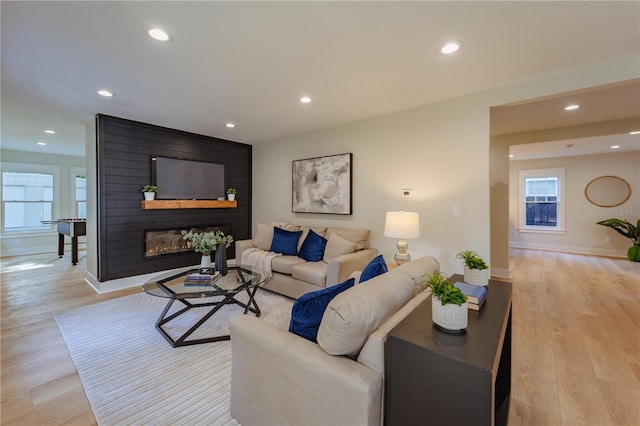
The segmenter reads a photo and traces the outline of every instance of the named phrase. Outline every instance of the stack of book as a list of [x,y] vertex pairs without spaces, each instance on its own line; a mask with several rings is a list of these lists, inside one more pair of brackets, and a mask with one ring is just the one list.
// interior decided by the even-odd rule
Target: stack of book
[[209,287],[223,276],[217,270],[215,273],[211,274],[193,273],[186,276],[184,282],[185,286],[207,286]]
[[474,310],[478,311],[486,301],[487,288],[483,286],[470,284],[462,282],[457,282],[453,285],[458,288],[467,296],[468,308]]

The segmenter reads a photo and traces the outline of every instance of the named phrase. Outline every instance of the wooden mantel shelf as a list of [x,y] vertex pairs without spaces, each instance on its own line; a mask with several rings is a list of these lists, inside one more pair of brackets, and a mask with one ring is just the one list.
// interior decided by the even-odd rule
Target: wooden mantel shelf
[[141,203],[141,209],[187,209],[210,208],[237,208],[237,201],[230,201],[226,200],[222,201],[214,200],[143,200]]

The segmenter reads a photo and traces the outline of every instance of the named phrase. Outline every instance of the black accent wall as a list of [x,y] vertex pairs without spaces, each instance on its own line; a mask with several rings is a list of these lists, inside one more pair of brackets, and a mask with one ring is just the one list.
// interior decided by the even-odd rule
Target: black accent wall
[[[235,240],[251,238],[251,188],[252,146],[245,144],[98,114],[96,120],[98,201],[97,205],[98,251],[98,282],[192,265],[199,264],[200,254],[193,252],[180,253],[145,259],[145,230],[228,225]],[[143,210],[140,205],[144,195],[139,191],[143,185],[152,183],[151,159],[153,155],[214,162],[225,164],[226,186],[238,189],[237,208],[225,209],[193,209]],[[228,249],[228,258],[235,258],[234,245]]]

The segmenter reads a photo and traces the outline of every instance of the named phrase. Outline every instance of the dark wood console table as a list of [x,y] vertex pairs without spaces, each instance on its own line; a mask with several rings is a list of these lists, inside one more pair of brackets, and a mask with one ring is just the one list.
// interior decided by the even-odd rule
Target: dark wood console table
[[[461,334],[452,334],[441,331],[434,327],[431,316],[431,298],[427,299],[389,333],[385,351],[385,425],[422,425],[426,424],[443,425],[506,425],[508,420],[511,373],[511,301],[512,287],[510,283],[491,280],[488,286],[486,302],[480,311],[469,310],[468,328]],[[463,276],[455,275],[450,278],[450,282],[463,281]]]

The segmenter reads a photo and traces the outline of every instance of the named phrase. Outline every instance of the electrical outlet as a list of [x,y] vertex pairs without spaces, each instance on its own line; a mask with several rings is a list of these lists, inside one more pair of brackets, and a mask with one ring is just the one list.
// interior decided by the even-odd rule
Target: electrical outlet
[[461,217],[461,210],[460,205],[453,205],[452,208],[451,213],[452,217],[457,218]]

